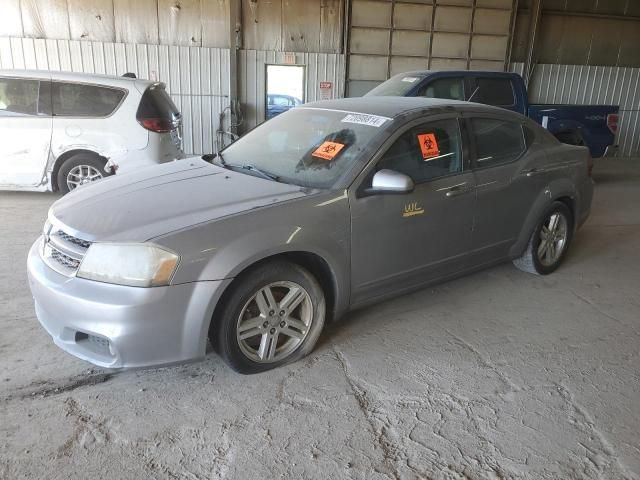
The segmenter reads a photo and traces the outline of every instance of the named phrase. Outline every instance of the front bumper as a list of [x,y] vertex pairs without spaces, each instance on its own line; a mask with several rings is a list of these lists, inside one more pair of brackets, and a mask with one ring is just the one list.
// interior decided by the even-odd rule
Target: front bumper
[[73,355],[99,366],[113,368],[154,366],[191,360],[203,357],[206,351],[208,329],[215,305],[228,281],[207,281],[161,287],[143,288],[114,285],[61,275],[45,264],[40,255],[42,237],[31,248],[28,258],[28,277],[38,319],[59,347]]

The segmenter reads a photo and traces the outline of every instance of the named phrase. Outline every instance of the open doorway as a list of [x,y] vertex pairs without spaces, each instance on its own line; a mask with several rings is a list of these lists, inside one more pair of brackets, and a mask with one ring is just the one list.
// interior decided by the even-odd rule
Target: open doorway
[[304,66],[292,65],[267,65],[266,70],[266,78],[267,90],[265,110],[265,121],[296,106],[304,103]]

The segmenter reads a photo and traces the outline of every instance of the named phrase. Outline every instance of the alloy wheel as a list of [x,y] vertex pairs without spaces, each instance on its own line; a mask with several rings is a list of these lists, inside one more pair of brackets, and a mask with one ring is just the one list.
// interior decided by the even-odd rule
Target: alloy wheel
[[102,173],[96,168],[90,165],[77,165],[71,169],[67,175],[67,180],[66,178],[67,185],[70,191],[80,186],[103,178]]
[[303,343],[310,331],[314,312],[313,303],[309,294],[303,287],[296,283],[288,281],[273,282],[255,292],[241,310],[236,326],[236,336],[240,349],[245,356],[258,363],[274,363],[287,357]]
[[568,222],[566,217],[561,213],[557,211],[551,214],[548,219],[544,222],[540,231],[540,241],[537,251],[539,261],[543,266],[548,267],[556,263],[561,257],[568,240]]

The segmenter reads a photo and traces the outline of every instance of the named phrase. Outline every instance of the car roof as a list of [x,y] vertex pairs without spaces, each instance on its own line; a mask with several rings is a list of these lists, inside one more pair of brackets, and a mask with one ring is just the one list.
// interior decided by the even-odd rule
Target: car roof
[[157,83],[149,80],[112,75],[74,72],[39,70],[11,69],[0,69],[0,77],[14,77],[40,79],[47,79],[67,81],[89,83],[125,88],[130,88],[134,85],[145,88],[143,87]]
[[315,108],[329,110],[336,110],[348,112],[382,116],[394,118],[407,113],[432,109],[437,110],[447,109],[459,111],[490,112],[507,116],[514,115],[520,116],[519,114],[500,108],[477,103],[445,99],[417,97],[383,96],[372,96],[370,97],[358,97],[311,102],[296,108]]

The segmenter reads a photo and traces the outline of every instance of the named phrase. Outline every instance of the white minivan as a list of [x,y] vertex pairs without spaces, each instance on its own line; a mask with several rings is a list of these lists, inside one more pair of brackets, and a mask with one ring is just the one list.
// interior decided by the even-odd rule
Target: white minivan
[[147,165],[166,162],[185,157],[181,145],[181,115],[165,90],[164,84],[136,78],[46,71],[0,70],[0,189],[68,192],[81,185],[115,173],[119,174]]

